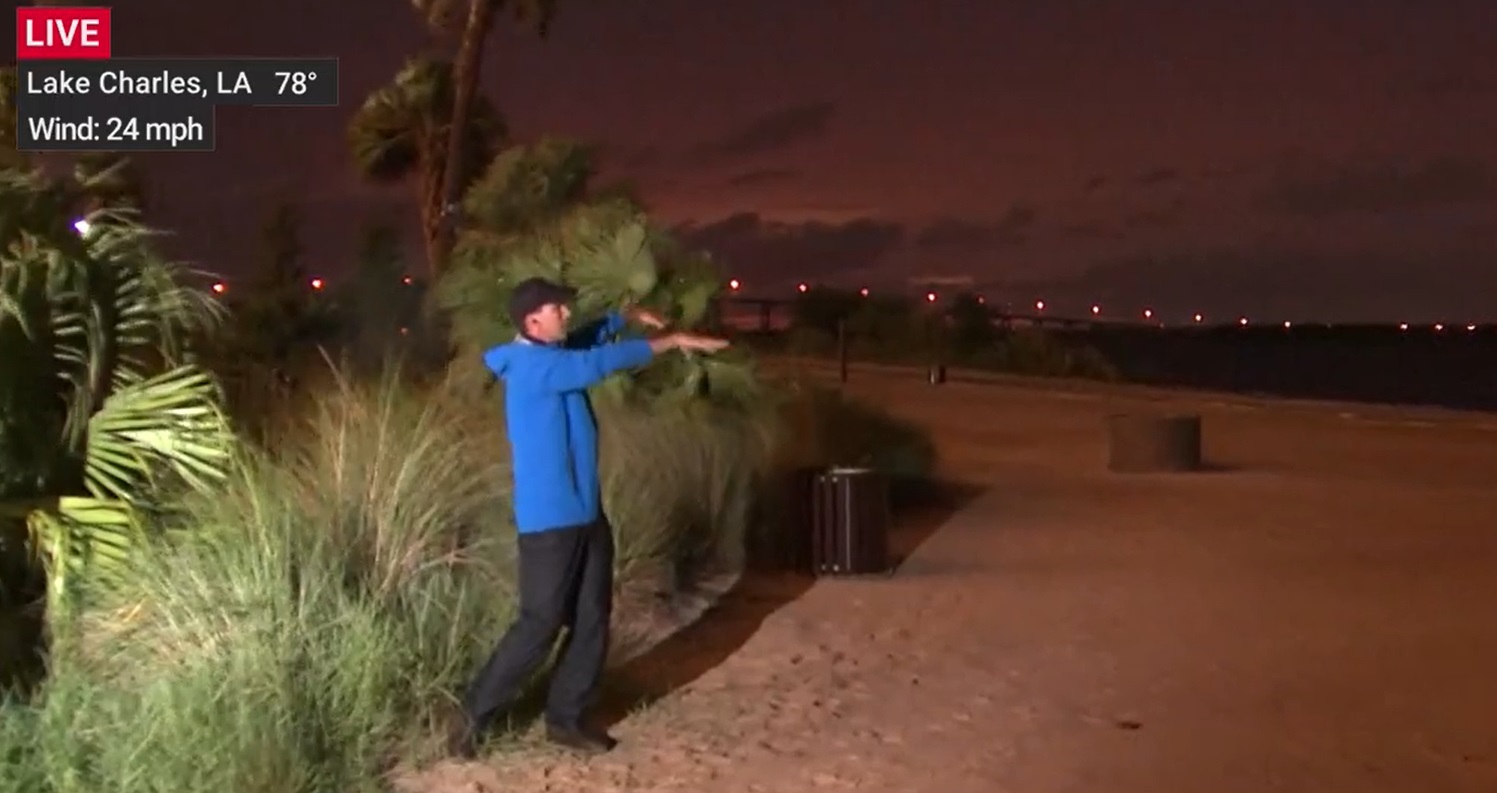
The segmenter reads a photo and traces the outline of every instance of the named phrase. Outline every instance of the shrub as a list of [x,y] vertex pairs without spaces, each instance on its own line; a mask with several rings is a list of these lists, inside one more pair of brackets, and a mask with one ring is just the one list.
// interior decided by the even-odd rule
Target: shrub
[[43,634],[43,619],[64,614],[73,594],[107,581],[161,512],[171,509],[180,490],[218,487],[235,441],[221,413],[217,383],[193,364],[188,340],[216,326],[218,311],[206,294],[187,285],[187,270],[160,257],[151,244],[154,232],[136,223],[131,212],[108,209],[113,197],[99,193],[115,170],[74,183],[47,178],[42,172],[0,171],[0,631],[7,662],[0,674],[0,686],[29,681],[15,666],[34,666]]
[[[493,646],[512,612],[513,528],[508,511],[508,462],[501,415],[492,399],[455,387],[415,388],[393,376],[371,385],[332,380],[302,419],[294,415],[277,424],[274,450],[247,453],[222,494],[195,502],[127,567],[123,585],[94,599],[55,648],[51,678],[33,703],[0,708],[0,735],[18,736],[5,771],[37,793],[90,789],[133,791],[371,790],[394,761],[431,757],[431,727]],[[619,585],[687,588],[700,570],[737,568],[775,438],[775,413],[752,414],[703,403],[667,404],[651,412],[623,403],[600,406],[605,500],[619,537]]]
[[30,718],[43,727],[30,752],[50,784],[32,790],[207,791],[357,790],[370,788],[401,749],[419,748],[435,714],[486,653],[508,615],[510,534],[502,529],[507,470],[487,431],[443,393],[414,394],[391,379],[376,387],[343,386],[330,392],[278,454],[247,457],[224,494],[194,503],[170,534],[134,561],[123,584],[92,603],[54,650],[52,675]]
[[1116,367],[1094,348],[1085,345],[1068,343],[1040,330],[1018,330],[1006,334],[995,348],[972,357],[973,363],[983,367],[1016,374],[1062,377],[1075,377],[1115,381],[1119,376]]
[[[509,512],[509,464],[502,426],[502,391],[473,376],[471,352],[506,335],[496,299],[518,275],[539,270],[581,283],[587,310],[641,297],[690,327],[704,317],[716,282],[704,261],[677,252],[634,213],[606,201],[578,211],[498,201],[529,176],[575,160],[565,149],[541,149],[498,163],[472,201],[491,221],[458,249],[467,259],[442,286],[463,358],[446,382],[422,387],[394,370],[373,384],[333,377],[299,383],[299,394],[270,400],[290,412],[257,428],[265,443],[242,451],[218,493],[190,498],[180,510],[157,511],[137,553],[121,558],[117,585],[91,591],[55,637],[48,680],[31,701],[0,705],[0,784],[31,793],[360,791],[379,789],[394,762],[430,757],[432,728],[497,639],[512,611],[514,530]],[[819,391],[767,389],[746,357],[672,357],[597,388],[605,502],[618,535],[620,587],[642,582],[686,590],[703,570],[736,568],[777,474],[793,465],[855,462],[913,471],[930,455],[908,428]],[[498,228],[529,237],[487,239]],[[901,452],[889,455],[884,441],[897,438]],[[572,235],[532,234],[538,226]]]

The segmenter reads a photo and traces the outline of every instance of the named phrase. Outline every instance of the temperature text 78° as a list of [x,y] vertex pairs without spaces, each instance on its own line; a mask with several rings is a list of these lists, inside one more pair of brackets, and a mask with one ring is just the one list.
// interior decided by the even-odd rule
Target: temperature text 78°
[[275,76],[279,81],[277,95],[285,95],[289,90],[291,94],[300,95],[307,93],[309,83],[316,80],[317,72],[297,71],[276,71]]

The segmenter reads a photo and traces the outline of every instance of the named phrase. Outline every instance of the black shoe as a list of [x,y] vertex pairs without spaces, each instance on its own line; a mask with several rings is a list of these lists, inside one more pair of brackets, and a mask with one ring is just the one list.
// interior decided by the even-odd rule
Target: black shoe
[[618,742],[604,730],[585,727],[562,727],[548,724],[546,730],[547,740],[552,743],[573,750],[589,754],[603,754],[617,747]]

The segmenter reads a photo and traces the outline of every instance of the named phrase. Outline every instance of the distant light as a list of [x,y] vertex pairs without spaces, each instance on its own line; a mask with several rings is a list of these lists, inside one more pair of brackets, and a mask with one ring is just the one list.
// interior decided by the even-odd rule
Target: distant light
[[799,292],[804,293],[808,292],[809,286],[805,282],[798,284],[797,288]]
[[1468,331],[1474,331],[1477,329],[1477,325],[1473,323],[1474,324],[1468,324],[1466,327]]
[[935,292],[928,292],[926,295],[926,300],[933,303],[937,301],[937,296]]
[[1036,310],[1041,311],[1045,310],[1045,302],[1042,300],[1038,300],[1034,305]]
[[408,335],[409,331],[409,327],[400,327],[399,332],[403,335]]
[[1244,326],[1248,325],[1248,318],[1244,317],[1240,317],[1238,321],[1239,325]]
[[978,295],[976,299],[979,304],[984,304],[985,306],[986,301],[985,296]]
[[1407,331],[1409,328],[1409,324],[1405,322],[1406,323],[1400,323],[1399,328],[1402,331]]
[[309,282],[313,290],[322,290],[325,285],[325,281],[321,278],[314,278]]
[[1199,323],[1203,322],[1203,315],[1199,313],[1193,314],[1193,320],[1195,323]]
[[735,278],[730,280],[728,285],[731,290],[737,291],[741,288],[741,284],[740,280]]
[[1444,330],[1444,323],[1438,323],[1434,325],[1434,330],[1438,332]]
[[73,228],[81,235],[87,235],[91,228],[91,223],[85,219],[78,219],[73,224]]
[[860,291],[861,296],[865,297],[869,296],[870,292],[869,288],[864,287]]
[[1094,316],[1100,314],[1101,309],[1099,305],[1092,305],[1090,310]]
[[1150,309],[1144,309],[1142,313],[1145,319],[1152,319],[1154,312]]
[[402,280],[403,284],[408,285],[413,285],[414,279],[410,276],[405,276]]
[[216,282],[211,287],[211,292],[221,295],[227,292],[227,285],[223,282]]
[[1292,322],[1287,320],[1283,322],[1283,327],[1287,329],[1291,328],[1292,326]]

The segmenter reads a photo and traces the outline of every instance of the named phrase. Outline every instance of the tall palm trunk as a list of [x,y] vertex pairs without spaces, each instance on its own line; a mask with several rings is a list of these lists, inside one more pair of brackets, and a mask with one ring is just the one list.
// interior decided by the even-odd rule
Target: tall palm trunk
[[[427,168],[420,171],[420,218],[422,238],[430,274],[434,278],[438,275],[451,251],[454,235],[447,231],[452,226],[443,215],[443,174],[434,168]],[[435,151],[429,157],[436,156]]]
[[495,10],[501,0],[470,0],[468,16],[454,66],[452,112],[443,173],[436,199],[440,203],[428,209],[436,211],[432,218],[436,225],[428,239],[428,250],[434,275],[443,267],[455,243],[457,219],[455,214],[443,214],[446,209],[453,206],[461,199],[462,183],[467,155],[465,148],[467,140],[466,131],[478,85],[485,43],[492,27]]

